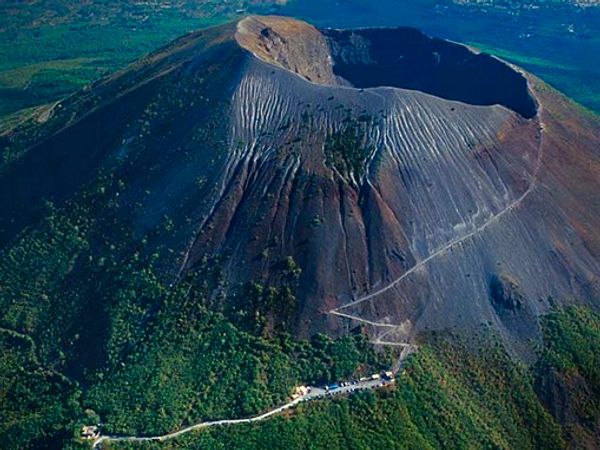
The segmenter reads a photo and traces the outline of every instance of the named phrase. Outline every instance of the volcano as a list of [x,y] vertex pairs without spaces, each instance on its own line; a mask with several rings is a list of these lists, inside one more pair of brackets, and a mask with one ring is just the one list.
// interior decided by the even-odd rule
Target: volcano
[[[233,23],[189,34],[42,112],[0,137],[4,157],[0,172],[0,246],[6,246],[40,217],[42,203],[65,204],[101,176],[111,176],[122,185],[115,213],[136,240],[148,240],[148,249],[165,248],[159,263],[163,278],[173,284],[210,260],[222,268],[222,279],[211,301],[217,306],[228,293],[247,282],[282,285],[281,264],[298,266],[294,306],[286,312],[286,329],[301,337],[323,332],[338,335],[363,325],[374,343],[403,346],[432,331],[492,327],[517,354],[527,354],[529,344],[539,336],[538,317],[555,304],[579,302],[597,307],[600,287],[600,121],[530,74],[493,57],[455,43],[429,37],[412,28],[344,30],[320,29],[291,18],[250,16]],[[273,310],[270,319],[275,324],[283,319]]]

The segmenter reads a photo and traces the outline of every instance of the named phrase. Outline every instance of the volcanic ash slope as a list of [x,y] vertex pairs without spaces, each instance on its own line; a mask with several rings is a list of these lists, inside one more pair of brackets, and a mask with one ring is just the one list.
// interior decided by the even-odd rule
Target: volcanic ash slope
[[[32,144],[0,174],[12,193],[1,198],[6,211],[13,211],[12,221],[0,221],[3,243],[20,230],[32,212],[18,207],[43,197],[64,201],[99,170],[111,170],[126,180],[121,200],[123,208],[136,204],[128,213],[131,227],[141,236],[165,216],[173,218],[175,230],[153,238],[152,246],[167,243],[177,251],[163,260],[165,278],[176,279],[211,256],[222,255],[226,291],[249,281],[275,285],[282,283],[281,263],[291,256],[302,270],[294,292],[299,304],[285,324],[301,336],[320,331],[339,333],[363,323],[376,342],[402,344],[429,330],[471,329],[488,323],[520,352],[521,344],[538,335],[537,318],[555,302],[579,301],[596,304],[600,271],[600,201],[600,122],[537,80],[489,56],[474,53],[462,46],[428,37],[412,29],[338,31],[320,30],[298,20],[276,17],[250,17],[230,25],[190,35],[66,101],[37,133],[46,137]],[[61,175],[77,166],[76,175],[58,180],[41,169],[54,163]],[[101,133],[102,138],[86,146],[86,140]],[[24,176],[37,181],[25,187]]]

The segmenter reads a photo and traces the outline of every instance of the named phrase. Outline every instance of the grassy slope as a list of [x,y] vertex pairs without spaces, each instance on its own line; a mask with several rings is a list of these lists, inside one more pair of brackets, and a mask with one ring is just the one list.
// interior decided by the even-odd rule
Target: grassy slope
[[545,336],[545,349],[537,366],[536,390],[544,402],[564,427],[566,438],[581,448],[597,448],[600,440],[600,358],[598,351],[600,340],[600,329],[598,316],[591,314],[586,309],[572,308],[546,317],[543,323]]
[[137,445],[115,444],[115,448],[190,449],[257,449],[261,448],[282,449],[372,449],[481,448],[532,448],[549,449],[562,447],[560,428],[538,402],[526,369],[511,362],[499,351],[473,355],[460,345],[448,345],[441,342],[425,347],[408,362],[404,373],[400,376],[395,390],[371,393],[358,394],[348,399],[339,399],[301,406],[290,418],[279,417],[261,424],[216,429],[199,433],[169,443]]

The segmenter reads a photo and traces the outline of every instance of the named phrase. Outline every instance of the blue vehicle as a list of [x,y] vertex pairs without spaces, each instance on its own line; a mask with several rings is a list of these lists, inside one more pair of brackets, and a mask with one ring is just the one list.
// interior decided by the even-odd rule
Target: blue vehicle
[[330,390],[334,390],[339,388],[339,385],[335,383],[328,386],[329,391]]

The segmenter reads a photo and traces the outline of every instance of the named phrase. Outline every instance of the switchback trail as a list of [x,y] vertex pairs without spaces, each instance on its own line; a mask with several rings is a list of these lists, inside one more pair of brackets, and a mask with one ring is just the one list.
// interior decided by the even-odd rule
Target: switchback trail
[[341,312],[341,310],[357,305],[374,298],[388,291],[396,286],[407,277],[417,271],[436,258],[440,256],[453,247],[467,240],[480,234],[491,225],[498,221],[509,212],[518,207],[529,195],[536,188],[543,155],[543,147],[544,127],[541,120],[542,110],[541,102],[538,102],[538,111],[540,135],[538,147],[537,157],[532,175],[531,182],[525,191],[516,199],[497,214],[493,215],[477,228],[461,237],[452,240],[416,264],[400,276],[385,286],[356,300],[329,311],[328,313],[334,315],[347,318],[371,325],[385,327],[390,327],[395,325],[382,322],[381,323],[369,321],[358,317],[347,314]]

